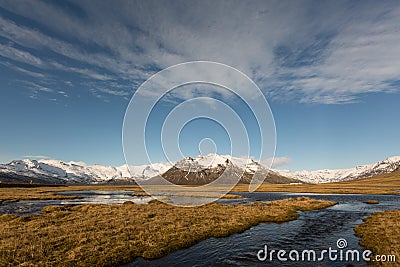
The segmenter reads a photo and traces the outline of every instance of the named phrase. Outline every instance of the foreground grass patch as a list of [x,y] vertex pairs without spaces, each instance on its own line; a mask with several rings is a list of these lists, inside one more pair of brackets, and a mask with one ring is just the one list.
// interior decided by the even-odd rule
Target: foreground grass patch
[[356,226],[355,229],[356,235],[361,238],[360,243],[361,246],[372,251],[376,255],[383,255],[387,258],[388,255],[395,255],[396,262],[379,262],[375,260],[370,262],[370,265],[375,266],[400,266],[400,210],[392,210],[390,211],[378,212],[373,214],[365,219],[363,224]]
[[177,207],[154,201],[147,205],[140,205],[129,203],[118,205],[85,205],[73,207],[47,207],[42,211],[42,215],[34,215],[26,217],[7,215],[0,216],[0,266],[32,265],[37,266],[110,266],[129,262],[138,257],[152,259],[160,257],[172,252],[189,246],[211,237],[222,237],[243,231],[262,222],[283,222],[295,219],[299,216],[296,211],[305,211],[326,208],[337,203],[304,197],[246,205],[228,206],[214,203],[198,207]]

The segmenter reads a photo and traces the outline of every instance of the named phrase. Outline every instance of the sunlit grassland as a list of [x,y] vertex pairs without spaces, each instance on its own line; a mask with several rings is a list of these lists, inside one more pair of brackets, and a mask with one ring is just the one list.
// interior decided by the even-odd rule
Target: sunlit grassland
[[[42,214],[24,217],[7,214],[0,216],[0,266],[47,266],[51,265],[64,266],[109,266],[129,262],[138,257],[153,259],[192,245],[211,237],[222,237],[243,231],[262,222],[274,222],[278,223],[296,219],[298,210],[311,210],[325,208],[336,203],[301,197],[300,198],[244,205],[224,205],[213,203],[198,207],[177,207],[153,201],[148,205],[129,204],[109,205],[90,205],[54,207],[44,207]],[[262,184],[257,191],[262,192],[328,193],[359,194],[400,194],[400,171],[355,181],[314,185],[306,184],[286,185]],[[356,227],[356,234],[362,237],[361,246],[370,249],[375,253],[399,255],[399,227],[400,215],[398,211],[373,214],[360,226]],[[132,196],[142,196],[147,195],[139,186],[91,185],[85,186],[41,187],[27,188],[0,188],[0,202],[9,201],[77,198],[74,196],[56,195],[62,191],[99,190],[124,190],[133,191]],[[176,195],[187,196],[195,195],[209,197],[221,191],[217,186],[214,191],[203,192],[189,186],[181,192],[169,192]],[[232,192],[248,192],[248,185],[237,185]],[[153,190],[168,193],[168,189],[162,186],[154,186]],[[236,198],[234,194],[228,194],[224,198]]]
[[295,219],[299,216],[297,210],[305,211],[325,208],[334,205],[334,202],[313,199],[305,197],[270,202],[256,203],[245,205],[225,205],[213,203],[198,207],[179,207],[165,204],[158,201],[153,201],[147,205],[133,204],[129,203],[112,205],[84,205],[72,207],[54,207],[50,206],[43,209],[42,214],[23,217],[8,214],[0,216],[0,266],[112,266],[132,261],[137,257],[152,259],[160,257],[177,250],[188,247],[194,244],[211,237],[223,237],[246,230],[253,226],[263,222],[271,222],[280,223]]
[[376,255],[385,255],[387,260],[387,255],[395,255],[396,262],[379,262],[375,260],[370,262],[370,266],[400,266],[400,210],[391,210],[389,211],[379,212],[375,213],[364,219],[364,223],[355,227],[355,234],[361,238],[360,243],[361,246],[372,251]]
[[[75,199],[79,197],[75,196],[71,196],[53,194],[55,193],[53,192],[62,191],[69,187],[64,188],[40,187],[29,188],[17,187],[11,187],[9,188],[0,188],[0,202],[12,202],[26,200],[46,200],[69,199]],[[67,189],[70,190],[72,189]]]

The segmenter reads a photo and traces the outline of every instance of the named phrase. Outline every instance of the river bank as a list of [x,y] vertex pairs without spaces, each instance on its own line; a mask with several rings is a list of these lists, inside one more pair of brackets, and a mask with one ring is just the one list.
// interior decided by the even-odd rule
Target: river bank
[[199,207],[178,207],[165,204],[158,201],[153,201],[146,205],[128,203],[116,205],[83,205],[71,207],[45,207],[41,215],[19,216],[7,214],[0,216],[0,265],[5,266],[16,265],[24,263],[29,265],[42,266],[52,264],[59,266],[79,265],[84,266],[105,266],[116,265],[129,262],[138,257],[150,259],[158,258],[180,249],[186,248],[211,237],[223,237],[242,232],[249,228],[262,222],[272,222],[279,223],[296,219],[300,215],[296,212],[326,208],[337,203],[333,202],[300,197],[270,202],[256,203],[245,205],[225,205],[213,203]]

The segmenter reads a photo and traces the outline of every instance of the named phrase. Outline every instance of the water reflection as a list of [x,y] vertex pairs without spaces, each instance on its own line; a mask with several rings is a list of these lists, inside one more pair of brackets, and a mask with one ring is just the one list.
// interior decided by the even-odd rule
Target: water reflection
[[59,192],[60,195],[77,196],[82,197],[79,199],[71,199],[61,200],[59,204],[121,204],[127,201],[131,201],[137,204],[147,204],[153,198],[145,196],[133,196],[134,191],[112,190],[86,190],[82,191],[75,191]]
[[[69,196],[77,196],[81,198],[77,199],[44,200],[33,200],[13,202],[6,202],[0,203],[0,214],[11,213],[24,216],[34,214],[39,214],[42,209],[46,206],[52,205],[53,206],[59,206],[67,204],[73,205],[90,204],[121,204],[127,201],[131,201],[136,204],[146,204],[155,198],[147,196],[134,195],[134,191],[116,190],[82,190],[80,191],[73,191],[57,192],[57,194]],[[208,197],[200,197],[198,196],[194,197],[182,195],[180,193],[170,192],[160,192],[157,198],[167,203],[182,205],[200,203],[205,203],[209,202]],[[231,203],[230,201],[220,200],[221,203]]]
[[10,203],[4,202],[0,204],[0,214],[11,213],[24,216],[34,214],[39,214],[42,209],[46,206],[60,206],[66,204],[76,205],[87,204],[121,204],[127,201],[131,201],[137,204],[145,204],[152,200],[152,197],[142,196],[132,196],[133,191],[114,190],[85,190],[83,191],[74,191],[58,192],[57,194],[72,196],[78,196],[82,198],[78,199],[71,199],[49,200],[33,200],[13,202]]

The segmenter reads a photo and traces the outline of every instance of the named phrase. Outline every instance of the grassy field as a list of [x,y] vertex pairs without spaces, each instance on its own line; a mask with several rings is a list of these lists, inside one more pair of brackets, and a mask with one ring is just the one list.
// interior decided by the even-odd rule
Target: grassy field
[[[74,196],[66,196],[54,194],[54,192],[59,191],[65,191],[68,187],[36,187],[30,188],[12,187],[10,188],[0,188],[0,202],[13,202],[23,200],[44,200],[67,199],[76,199],[80,197]],[[70,190],[72,189],[67,189]]]
[[356,235],[361,238],[360,245],[366,249],[371,250],[376,255],[395,255],[396,258],[396,262],[386,262],[384,263],[375,259],[371,262],[371,266],[400,266],[400,210],[393,210],[391,211],[387,211],[375,213],[365,219],[364,218],[364,223],[355,227]]
[[84,205],[72,207],[55,207],[51,206],[44,208],[41,215],[33,215],[26,217],[20,217],[8,214],[0,216],[0,266],[112,266],[132,261],[137,257],[142,257],[150,259],[157,258],[172,252],[189,246],[211,237],[222,237],[243,231],[262,222],[272,222],[279,223],[295,219],[299,216],[296,211],[302,211],[326,208],[335,204],[334,202],[312,199],[305,197],[270,202],[245,205],[233,205],[209,204],[199,207],[178,207],[165,204],[158,201],[153,201],[148,205],[141,205],[129,203],[117,205]]
[[[297,210],[309,210],[325,208],[335,203],[301,197],[301,198],[247,205],[226,206],[218,204],[210,204],[199,207],[177,207],[153,201],[148,205],[138,205],[130,203],[118,205],[90,205],[55,207],[45,207],[40,215],[21,217],[7,214],[0,216],[0,266],[46,266],[50,265],[67,266],[110,266],[132,261],[136,256],[152,259],[192,245],[210,237],[221,237],[243,231],[254,225],[264,222],[284,222],[298,218]],[[317,193],[400,194],[400,171],[393,173],[355,181],[314,185],[305,184],[299,185],[286,185],[264,184],[256,191],[276,192]],[[367,219],[361,226],[356,227],[357,234],[362,237],[361,245],[375,253],[388,254],[399,253],[399,213],[394,211],[375,214]],[[0,202],[26,200],[65,199],[78,197],[58,195],[56,193],[62,191],[91,190],[125,190],[134,191],[133,195],[142,195],[146,194],[137,186],[117,186],[91,185],[85,186],[41,187],[25,188],[0,188]],[[248,190],[248,185],[238,185],[232,190],[236,192]],[[229,194],[224,198],[235,198],[235,195]],[[214,192],[199,193],[206,196]]]

